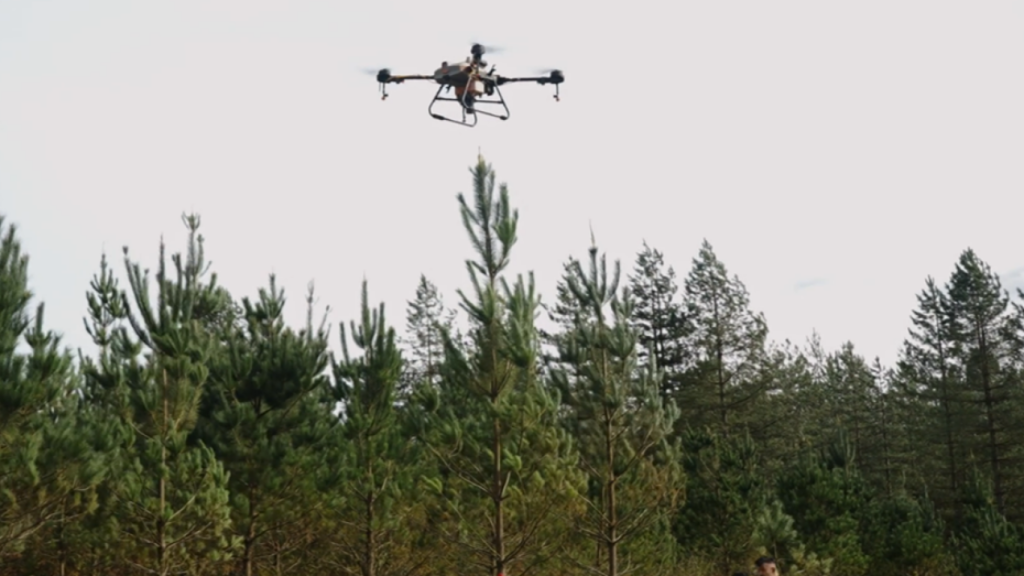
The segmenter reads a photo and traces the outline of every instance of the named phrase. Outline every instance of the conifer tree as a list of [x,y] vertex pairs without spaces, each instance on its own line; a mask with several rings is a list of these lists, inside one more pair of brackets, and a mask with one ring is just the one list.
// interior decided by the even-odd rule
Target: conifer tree
[[363,576],[385,576],[403,574],[417,564],[415,556],[404,549],[410,541],[403,508],[413,501],[410,497],[415,481],[415,457],[405,435],[397,405],[398,386],[403,372],[404,360],[396,342],[395,331],[386,322],[383,303],[376,311],[369,307],[366,281],[363,282],[360,324],[351,323],[351,339],[362,352],[362,357],[349,356],[346,330],[341,325],[342,360],[332,359],[335,399],[343,405],[340,446],[345,452],[342,477],[338,479],[342,495],[340,511],[341,527],[333,539],[341,548],[342,566],[346,572]]
[[874,576],[903,576],[909,574],[953,574],[955,559],[944,539],[944,524],[929,501],[916,499],[906,492],[898,491],[892,494],[875,496],[868,505],[862,522],[863,550],[870,558],[868,573]]
[[951,540],[957,555],[957,562],[964,576],[974,576],[1007,575],[1024,573],[1024,528],[1007,520],[998,510],[998,505],[991,485],[975,467],[966,476],[960,494],[964,509],[963,519],[956,526]]
[[554,325],[551,330],[540,329],[542,365],[541,376],[548,379],[556,370],[566,372],[566,376],[575,379],[578,375],[571,365],[561,361],[559,348],[580,324],[590,319],[590,312],[581,305],[572,293],[569,284],[574,276],[578,261],[571,255],[563,265],[562,273],[555,286],[555,302],[551,305],[542,304],[541,307],[546,311],[548,320]]
[[446,358],[438,390],[422,389],[420,399],[425,410],[418,425],[419,436],[438,463],[438,475],[427,479],[445,507],[436,513],[452,521],[435,525],[466,554],[458,567],[468,572],[467,561],[495,576],[503,576],[518,566],[524,572],[536,565],[557,542],[543,538],[542,528],[569,492],[569,480],[565,471],[572,468],[569,439],[557,429],[557,399],[537,377],[538,341],[535,325],[538,303],[531,275],[528,281],[520,275],[512,287],[502,276],[515,241],[519,214],[510,207],[507,185],[503,184],[495,198],[495,173],[481,156],[472,171],[474,184],[472,208],[462,194],[457,195],[463,221],[478,258],[466,262],[475,293],[471,298],[460,290],[461,306],[469,315],[472,347],[465,355],[449,335],[445,334]]
[[898,377],[895,381],[900,392],[912,402],[921,419],[915,422],[916,437],[924,441],[921,452],[931,456],[918,463],[930,468],[923,474],[931,493],[943,509],[951,509],[960,489],[966,447],[962,433],[965,429],[964,397],[961,384],[962,372],[956,360],[956,344],[953,336],[948,297],[932,278],[928,277],[923,291],[917,295],[918,308],[912,312],[911,320],[914,327],[909,330],[909,338],[905,341],[897,363]]
[[307,296],[307,326],[297,332],[286,326],[283,317],[286,299],[272,274],[267,288],[261,288],[255,301],[243,297],[236,321],[233,316],[216,335],[223,343],[221,350],[207,361],[211,371],[194,437],[211,447],[230,477],[228,485],[232,500],[232,525],[243,546],[238,560],[240,575],[249,576],[259,572],[259,557],[272,557],[264,542],[278,533],[290,531],[324,503],[317,493],[314,472],[326,462],[324,449],[331,417],[327,399],[327,379],[324,373],[329,362],[327,336],[323,321],[317,329],[312,322],[314,297],[312,285]]
[[118,442],[122,440],[118,423],[110,421],[109,414],[95,410],[80,396],[80,379],[75,377],[75,386],[66,388],[46,413],[40,424],[43,445],[35,464],[39,477],[38,488],[59,499],[54,505],[55,513],[29,541],[18,563],[22,571],[32,574],[53,574],[61,576],[78,573],[88,566],[89,546],[96,541],[90,520],[102,503],[100,499],[102,484],[112,466]]
[[846,433],[840,432],[826,449],[803,455],[799,461],[787,469],[777,482],[777,492],[785,512],[795,519],[794,526],[807,546],[807,551],[833,561],[835,576],[859,576],[866,573],[870,559],[865,553],[859,528],[871,496],[870,490],[856,466],[855,453]]
[[874,384],[873,375],[863,357],[857,354],[851,342],[845,342],[839,350],[826,356],[824,368],[824,378],[827,420],[823,423],[828,430],[845,429],[849,434],[850,441],[859,461],[863,462],[864,448],[876,442],[869,420],[872,412],[872,395]]
[[416,291],[415,299],[407,303],[407,343],[410,353],[408,361],[404,363],[406,367],[404,378],[407,387],[414,383],[425,382],[435,386],[444,355],[443,330],[453,331],[455,311],[446,309],[443,299],[436,286],[427,279],[425,275],[421,275]]
[[1007,513],[1006,496],[1012,485],[1021,483],[1020,468],[1014,470],[1009,460],[1009,448],[1022,440],[1022,427],[1014,410],[1022,398],[1017,377],[1021,366],[1021,343],[1019,337],[1019,318],[1011,312],[1009,296],[1002,288],[999,278],[971,249],[962,253],[947,286],[950,328],[963,374],[964,396],[972,420],[979,423],[971,430],[980,440],[978,445],[988,462],[997,509],[1002,515]]
[[131,425],[131,408],[128,379],[138,378],[142,367],[138,361],[144,345],[130,336],[128,302],[103,253],[99,273],[94,276],[87,293],[88,317],[84,319],[85,328],[99,352],[95,358],[79,352],[81,370],[84,380],[81,391],[83,408],[92,424],[103,423],[106,433],[97,434],[107,443],[100,451],[106,456],[108,472],[106,481],[100,486],[96,510],[65,532],[68,553],[73,555],[75,568],[85,574],[114,573],[122,568],[124,557],[129,554],[128,543],[121,541],[117,516],[117,490],[127,462],[128,447],[133,443],[135,433]]
[[[706,556],[721,574],[742,565],[750,558],[755,546],[754,539],[759,517],[771,503],[768,492],[769,488],[765,475],[759,468],[758,448],[749,434],[726,436],[711,431],[710,426],[702,429],[690,428],[683,433],[683,455],[681,459],[686,476],[686,505],[680,511],[674,522],[674,532],[680,544],[690,552]],[[777,533],[772,541],[777,544],[783,537]]]
[[889,497],[906,488],[906,473],[912,465],[913,453],[912,442],[914,413],[909,410],[895,386],[896,379],[895,370],[882,365],[880,359],[876,357],[871,369],[874,386],[873,419],[876,424],[879,443],[876,447],[873,464],[874,468],[867,471],[870,475],[874,475],[879,486],[884,489],[884,494]]
[[[88,444],[81,441],[84,436],[74,428],[77,405],[74,393],[76,384],[70,354],[60,349],[60,336],[45,328],[43,303],[38,303],[34,317],[27,311],[33,295],[28,285],[28,256],[22,253],[15,226],[4,226],[4,218],[0,215],[0,562],[24,551],[26,543],[40,533],[48,535],[52,526],[88,510],[91,489],[98,481],[102,466],[97,468]],[[19,342],[26,345],[25,353],[17,350]]]
[[675,392],[674,385],[686,363],[684,341],[688,334],[688,324],[681,301],[677,301],[678,289],[675,279],[675,270],[671,267],[665,269],[664,256],[660,251],[653,249],[644,242],[644,248],[637,256],[633,273],[630,277],[630,289],[635,301],[634,324],[637,328],[640,348],[639,361],[643,364],[648,363],[648,357],[653,356],[655,362],[665,373],[663,386],[667,398]]
[[196,424],[200,402],[209,372],[208,364],[217,351],[215,335],[207,328],[223,315],[230,298],[216,283],[216,276],[204,284],[205,265],[197,216],[182,217],[190,233],[187,259],[176,253],[172,258],[177,278],[168,278],[163,242],[157,276],[157,302],[152,303],[147,275],[125,255],[132,298],[121,293],[134,334],[147,352],[142,364],[130,368],[124,381],[127,401],[126,421],[134,433],[125,450],[126,461],[119,471],[114,497],[117,507],[116,522],[129,542],[123,561],[151,573],[166,576],[190,569],[200,560],[225,560],[237,543],[229,540],[230,514],[227,475],[211,449],[200,441],[193,445],[188,440]]
[[[661,373],[653,355],[642,371],[637,366],[637,331],[632,325],[633,311],[629,290],[617,295],[620,272],[618,262],[610,279],[604,255],[598,262],[596,245],[590,249],[589,273],[585,273],[576,262],[567,284],[574,299],[590,320],[579,320],[560,346],[561,360],[572,367],[576,377],[572,381],[565,370],[554,371],[553,378],[568,406],[567,423],[579,446],[581,469],[588,479],[589,489],[586,494],[586,511],[581,520],[580,530],[595,542],[606,565],[592,567],[597,573],[615,576],[632,570],[621,553],[661,521],[671,516],[681,490],[677,451],[667,442],[679,412],[671,401],[665,402],[660,394]],[[649,564],[653,558],[635,558],[640,565]]]
[[759,408],[761,430],[758,434],[757,444],[761,465],[766,475],[773,476],[782,466],[795,460],[804,451],[816,448],[823,394],[817,379],[819,370],[814,356],[820,347],[815,335],[811,334],[809,350],[786,341],[774,344],[769,351],[765,368],[772,381],[778,383],[777,392],[760,401]]
[[877,361],[872,367],[856,351],[852,342],[845,342],[839,350],[828,355],[824,358],[821,407],[823,418],[818,424],[817,436],[826,442],[831,441],[835,430],[845,430],[853,450],[858,456],[858,471],[875,487],[891,495],[895,480],[896,469],[893,460],[893,446],[896,424],[893,420],[893,408],[892,397],[885,392],[887,373]]
[[705,240],[685,281],[686,307],[693,324],[688,353],[696,360],[686,377],[679,406],[688,411],[686,420],[695,425],[714,425],[715,429],[727,433],[733,425],[743,423],[742,415],[757,399],[762,398],[767,388],[761,369],[765,360],[766,323],[762,315],[753,313],[749,308],[749,297],[745,287],[737,276],[730,277],[724,264],[718,259],[709,243]]
[[580,320],[588,318],[589,312],[582,308],[572,293],[569,284],[574,276],[576,267],[579,263],[575,257],[570,256],[563,265],[562,273],[556,285],[555,294],[555,303],[551,306],[544,306],[548,313],[548,317],[555,325],[557,330],[562,333],[572,332]]

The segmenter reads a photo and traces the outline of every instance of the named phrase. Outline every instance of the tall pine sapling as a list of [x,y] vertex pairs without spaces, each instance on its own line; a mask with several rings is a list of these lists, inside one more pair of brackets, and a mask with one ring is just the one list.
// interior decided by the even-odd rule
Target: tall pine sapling
[[458,196],[463,222],[478,258],[466,262],[475,293],[472,298],[460,290],[461,306],[469,316],[472,347],[466,354],[446,333],[444,366],[438,390],[423,389],[419,399],[424,411],[418,424],[420,438],[438,463],[438,476],[427,479],[444,505],[438,513],[450,518],[452,523],[437,528],[469,555],[460,563],[471,562],[495,576],[505,575],[516,564],[524,571],[543,559],[544,551],[557,543],[538,536],[571,482],[566,463],[571,461],[568,439],[556,428],[557,401],[537,378],[538,339],[534,323],[539,303],[531,276],[528,283],[520,276],[512,287],[501,277],[516,239],[518,213],[510,208],[507,186],[503,185],[495,198],[495,174],[481,156],[473,169],[474,189],[472,208],[462,194]]
[[132,549],[124,558],[125,563],[159,576],[181,573],[202,557],[215,561],[227,559],[236,543],[229,540],[230,514],[227,475],[212,450],[200,441],[193,446],[188,439],[196,424],[200,401],[207,380],[211,358],[219,353],[216,336],[208,330],[212,320],[220,318],[229,299],[216,285],[216,278],[205,284],[202,277],[205,271],[198,216],[182,217],[190,231],[188,258],[184,261],[178,253],[171,258],[178,278],[168,279],[163,243],[157,276],[157,302],[152,302],[146,274],[124,254],[133,299],[121,296],[129,308],[128,318],[136,336],[148,351],[142,369],[131,371],[126,384],[131,411],[127,421],[134,433],[134,441],[126,447],[128,462],[115,489],[119,524]]
[[346,573],[362,576],[387,576],[404,574],[418,565],[414,554],[401,555],[400,545],[409,532],[404,527],[402,507],[414,482],[412,450],[402,429],[396,404],[398,388],[404,370],[404,359],[397,345],[394,328],[387,326],[383,304],[375,311],[369,307],[366,282],[363,281],[360,324],[351,321],[351,338],[363,355],[356,358],[350,357],[346,329],[341,325],[342,359],[332,361],[335,399],[343,405],[340,443],[345,452],[346,477],[341,482],[342,501],[341,528],[333,539],[341,549],[341,567]]
[[[312,325],[313,287],[307,292],[307,327],[296,332],[284,324],[285,295],[271,274],[268,288],[261,288],[255,301],[243,297],[238,321],[226,322],[218,337],[225,343],[222,351],[209,361],[211,370],[195,436],[212,448],[230,476],[234,530],[243,543],[238,572],[245,576],[260,573],[259,556],[270,556],[265,541],[273,536],[292,531],[326,503],[317,493],[313,471],[323,467],[325,461],[324,448],[331,417],[330,407],[325,405],[328,383],[325,373],[329,360],[325,320],[317,329]],[[277,551],[288,557],[289,546]],[[301,543],[291,542],[291,548]]]
[[[612,278],[608,278],[605,258],[597,259],[597,247],[590,249],[589,271],[585,273],[577,262],[568,283],[571,294],[590,320],[577,322],[574,329],[560,345],[561,360],[570,365],[578,377],[571,381],[566,370],[555,371],[553,377],[569,409],[566,418],[569,429],[578,442],[581,469],[589,480],[590,489],[586,494],[586,509],[578,528],[598,545],[598,558],[604,558],[604,567],[593,566],[598,573],[615,576],[632,570],[622,562],[621,552],[663,519],[670,517],[682,487],[678,464],[678,455],[668,441],[678,411],[672,401],[665,401],[660,394],[660,372],[653,356],[642,372],[637,365],[637,334],[632,325],[632,303],[627,289],[618,296],[619,267],[617,262]],[[639,558],[638,563],[645,564],[657,559]]]
[[[73,418],[73,404],[67,405],[74,381],[70,354],[59,349],[60,337],[44,327],[44,304],[38,304],[34,318],[27,311],[33,295],[28,286],[28,256],[22,253],[15,226],[4,226],[4,219],[0,215],[0,560],[20,552],[29,538],[61,516],[69,492],[82,487],[65,467],[72,463],[68,459],[89,456],[66,451],[75,448],[64,421]],[[28,348],[20,353],[17,348],[22,341]],[[87,487],[91,482],[84,478]]]

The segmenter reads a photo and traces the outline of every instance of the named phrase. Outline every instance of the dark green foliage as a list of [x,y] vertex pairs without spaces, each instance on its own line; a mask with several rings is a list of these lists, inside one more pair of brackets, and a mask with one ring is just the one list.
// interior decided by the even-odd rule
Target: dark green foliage
[[681,383],[679,404],[687,421],[694,425],[712,425],[715,430],[727,433],[734,428],[748,425],[753,417],[751,407],[764,397],[770,383],[763,372],[767,327],[764,317],[749,310],[749,298],[746,289],[737,276],[730,277],[723,263],[718,259],[709,243],[705,240],[685,281],[685,301],[692,328],[686,353],[694,362]]
[[60,350],[60,337],[45,328],[43,303],[37,305],[34,318],[27,311],[33,295],[28,286],[28,257],[22,253],[15,226],[4,227],[4,219],[0,216],[0,564],[8,557],[20,553],[31,538],[41,533],[43,543],[52,536],[52,528],[86,512],[92,507],[93,489],[102,472],[102,464],[92,450],[87,434],[77,435],[75,425],[78,407],[70,353]]
[[[619,263],[609,279],[604,256],[598,262],[596,246],[590,249],[588,273],[575,262],[567,279],[569,289],[581,313],[575,316],[573,329],[562,335],[559,343],[560,359],[570,367],[552,372],[568,409],[565,419],[571,435],[577,439],[581,469],[587,477],[586,510],[579,523],[579,530],[597,544],[599,550],[593,571],[610,576],[628,572],[633,564],[651,570],[651,562],[672,553],[672,547],[645,551],[644,555],[629,556],[630,546],[671,517],[681,492],[677,449],[669,440],[678,411],[673,402],[665,402],[660,394],[662,374],[652,357],[646,366],[637,366],[637,331],[632,327],[633,311],[629,291],[618,294]],[[601,567],[602,555],[607,563]]]
[[859,528],[870,498],[870,492],[855,464],[855,454],[846,434],[841,431],[828,448],[816,454],[809,454],[796,465],[788,469],[778,480],[778,495],[786,513],[795,519],[794,526],[806,546],[808,551],[833,560],[832,573],[837,576],[854,576],[866,574],[870,559],[863,550]]
[[[198,217],[183,218],[190,231],[189,250],[185,261],[179,253],[172,257],[177,277],[174,281],[167,276],[163,244],[157,276],[157,302],[153,305],[145,273],[125,255],[134,306],[127,316],[135,335],[147,351],[144,365],[128,371],[123,381],[128,410],[122,416],[134,434],[123,448],[123,457],[113,488],[114,521],[126,537],[121,556],[123,563],[163,576],[176,573],[200,561],[215,562],[229,558],[238,543],[227,536],[231,525],[227,473],[212,449],[202,442],[188,442],[198,422],[200,404],[219,341],[212,330],[228,313],[229,296],[216,285],[216,276],[204,283],[205,266]],[[121,360],[133,364],[135,358]]]
[[259,559],[270,555],[264,541],[286,532],[320,508],[323,499],[315,493],[314,475],[306,473],[326,464],[325,448],[331,409],[326,404],[327,380],[323,373],[328,365],[327,334],[322,324],[317,330],[312,326],[312,288],[307,298],[309,313],[306,329],[296,332],[285,326],[283,316],[286,299],[271,275],[268,288],[261,288],[256,302],[244,297],[237,312],[217,335],[222,343],[216,358],[208,363],[212,369],[194,437],[212,448],[230,475],[231,504],[234,533],[241,543],[239,559],[240,572],[247,576],[258,572]]
[[[347,574],[353,576],[582,576],[586,574],[712,575],[750,570],[754,557],[773,555],[786,576],[977,576],[1024,574],[1024,302],[1016,302],[972,249],[961,253],[945,286],[926,278],[898,362],[891,367],[863,358],[851,342],[827,351],[814,333],[804,346],[769,341],[765,317],[751,311],[745,285],[729,273],[705,240],[678,294],[673,268],[645,242],[624,290],[617,261],[611,269],[594,246],[586,263],[570,257],[561,269],[551,306],[543,306],[531,273],[507,277],[519,217],[490,166],[478,157],[471,196],[458,195],[461,218],[475,253],[466,263],[471,289],[457,292],[469,331],[461,334],[426,270],[407,309],[404,339],[386,322],[383,304],[372,309],[364,282],[360,317],[341,327],[341,354],[329,353],[326,317],[315,326],[311,283],[304,327],[286,323],[285,296],[274,276],[253,298],[234,299],[210,272],[196,215],[183,218],[190,233],[186,252],[165,260],[163,244],[155,277],[127,258],[120,275],[103,259],[86,295],[85,327],[96,348],[73,359],[44,321],[42,302],[32,302],[27,261],[12,228],[0,221],[0,576],[259,575]],[[544,309],[554,327],[543,334],[534,322]]]
[[548,376],[556,370],[569,368],[569,365],[560,360],[559,347],[572,331],[578,323],[588,318],[589,311],[581,307],[569,288],[569,283],[579,262],[572,256],[563,265],[563,269],[555,288],[555,300],[554,305],[540,304],[545,310],[549,320],[555,325],[553,330],[538,330],[541,338],[544,375]]
[[664,373],[662,388],[665,397],[672,397],[677,391],[677,383],[686,364],[685,341],[691,329],[678,293],[674,269],[669,266],[666,270],[663,253],[650,247],[644,241],[644,249],[638,254],[630,280],[630,290],[635,302],[631,320],[638,331],[639,358],[640,364],[648,364],[648,358],[653,358],[656,364]]
[[347,573],[376,576],[406,573],[422,564],[411,554],[395,554],[392,549],[399,548],[410,540],[406,513],[415,500],[409,496],[415,485],[415,455],[405,436],[396,402],[398,387],[404,368],[403,357],[397,346],[395,330],[386,324],[383,304],[376,310],[371,310],[368,302],[367,287],[364,280],[362,296],[360,324],[351,323],[351,338],[364,355],[353,359],[349,354],[346,330],[341,326],[342,359],[332,361],[335,399],[344,407],[337,441],[342,457],[338,473],[339,499],[330,516],[337,522],[335,532],[329,539],[339,548],[339,564]]
[[[749,435],[726,437],[706,429],[688,429],[683,438],[683,466],[686,473],[686,505],[675,519],[674,532],[681,546],[695,554],[706,556],[722,573],[747,563],[755,555],[755,531],[759,518],[769,503],[768,499],[770,486],[767,479],[759,469],[757,449]],[[785,544],[785,528],[774,529],[767,539],[769,545]],[[777,524],[780,518],[773,517]]]
[[465,262],[475,291],[472,298],[460,290],[461,305],[470,319],[470,349],[467,354],[445,333],[446,357],[438,390],[422,388],[419,400],[425,411],[419,419],[419,436],[437,463],[437,475],[426,480],[439,496],[435,529],[461,551],[460,570],[473,565],[496,576],[517,568],[525,571],[543,561],[554,543],[539,538],[541,527],[556,510],[555,505],[570,488],[566,470],[572,463],[568,439],[557,429],[557,396],[552,395],[537,376],[539,341],[534,323],[539,305],[532,278],[519,277],[512,287],[501,277],[516,239],[518,213],[511,209],[506,185],[495,199],[495,174],[481,157],[473,169],[474,191],[472,209],[462,194],[458,196],[463,222],[478,258]]
[[[973,438],[978,454],[987,460],[997,508],[1002,513],[1007,513],[1007,494],[1022,483],[1020,463],[1009,462],[1009,446],[1024,441],[1024,428],[1020,423],[1019,412],[1013,408],[1021,403],[1021,389],[1019,375],[1022,358],[1019,317],[1011,313],[1009,295],[1002,289],[998,276],[968,248],[961,256],[948,283],[948,313],[950,331],[963,377],[962,398],[969,419],[963,431]],[[1021,514],[1019,507],[1014,513]]]
[[990,483],[975,469],[967,479],[961,493],[964,509],[963,519],[955,529],[953,540],[959,566],[964,576],[1008,576],[1024,573],[1024,528],[1017,524],[1010,523],[999,511]]
[[435,285],[421,275],[414,300],[407,303],[407,321],[406,330],[409,336],[406,340],[410,352],[403,376],[403,394],[419,383],[426,383],[432,386],[436,385],[444,355],[443,332],[453,333],[454,325],[455,311],[446,309],[441,295]]
[[950,574],[954,563],[953,555],[949,551],[944,540],[944,526],[931,504],[926,501],[922,502],[901,491],[891,496],[883,496],[873,499],[865,510],[863,526],[863,550],[871,559],[867,574],[879,576],[902,576],[917,571],[929,574]]
[[887,373],[879,366],[872,367],[856,352],[852,343],[846,342],[840,350],[825,357],[819,407],[822,411],[820,423],[823,427],[819,432],[820,437],[826,437],[829,429],[841,429],[847,432],[851,448],[857,456],[858,470],[871,485],[883,494],[892,494],[900,480],[897,476],[894,459],[900,423],[895,419],[898,408],[895,404],[894,396],[886,392]]

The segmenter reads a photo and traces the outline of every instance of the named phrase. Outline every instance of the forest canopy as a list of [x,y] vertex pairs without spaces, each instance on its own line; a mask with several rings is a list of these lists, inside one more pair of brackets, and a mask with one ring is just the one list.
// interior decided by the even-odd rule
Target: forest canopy
[[[372,283],[363,282],[360,316],[338,326],[341,353],[331,353],[331,330],[306,293],[306,324],[290,327],[283,318],[287,298],[272,274],[254,298],[232,296],[205,259],[199,215],[185,215],[188,243],[168,258],[162,244],[156,273],[143,270],[126,247],[118,266],[103,254],[82,308],[93,348],[73,354],[46,321],[44,303],[35,303],[16,228],[0,219],[0,576],[157,574],[220,575],[350,574],[360,576],[658,574],[719,575],[751,570],[756,557],[773,556],[783,574],[854,576],[992,576],[1024,573],[1024,295],[1009,293],[979,254],[965,248],[945,279],[924,278],[898,359],[891,367],[862,357],[851,342],[827,351],[812,334],[805,345],[769,341],[767,319],[751,307],[748,291],[705,240],[682,277],[647,243],[625,270],[593,244],[566,258],[556,292],[542,301],[531,274],[510,276],[520,218],[509,189],[482,157],[471,167],[472,191],[456,198],[472,256],[457,303],[447,304],[425,270],[399,315],[372,300]],[[537,328],[542,315],[551,320],[551,331]]]

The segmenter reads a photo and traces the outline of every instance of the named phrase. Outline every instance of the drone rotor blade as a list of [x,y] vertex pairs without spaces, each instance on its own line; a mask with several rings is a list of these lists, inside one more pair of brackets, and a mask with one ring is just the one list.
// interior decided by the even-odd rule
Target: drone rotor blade
[[475,41],[470,44],[472,45],[471,52],[475,53],[478,49],[482,54],[498,54],[503,52],[505,48],[498,46],[493,45]]

